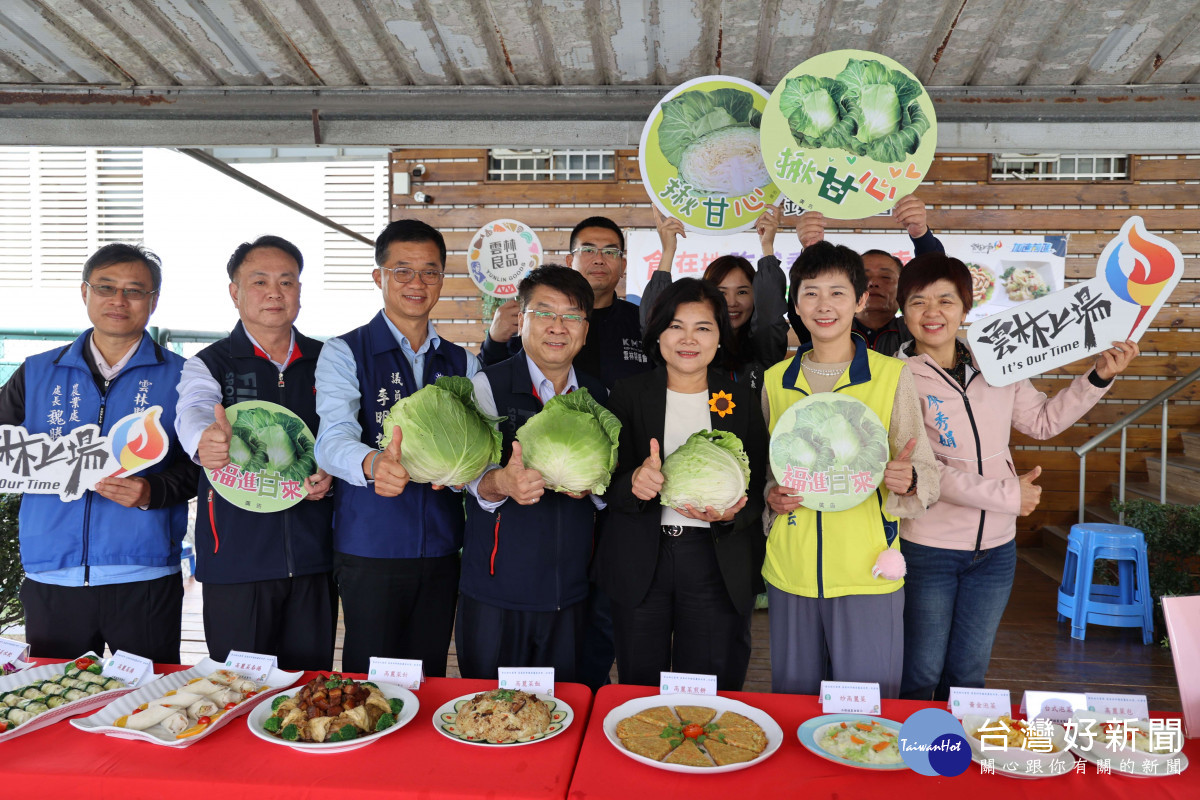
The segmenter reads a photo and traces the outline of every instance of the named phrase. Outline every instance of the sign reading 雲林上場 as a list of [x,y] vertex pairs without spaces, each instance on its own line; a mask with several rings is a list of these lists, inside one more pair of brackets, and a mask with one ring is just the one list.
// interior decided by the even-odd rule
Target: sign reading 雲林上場
[[[162,407],[150,406],[121,418],[105,436],[97,424],[87,424],[56,434],[52,431],[31,434],[22,426],[0,425],[0,491],[13,493],[56,494],[65,502],[79,499],[101,479],[109,477],[128,477],[161,461],[169,449],[169,440],[161,422]],[[58,406],[59,423],[70,422],[63,405],[69,409],[75,399],[56,396],[52,402]]]
[[1100,255],[1096,277],[971,323],[967,334],[973,354],[987,382],[997,386],[1008,385],[1111,348],[1113,341],[1139,340],[1184,274],[1184,263],[1180,251],[1172,242],[1147,232],[1140,216],[1127,219],[1117,236],[1108,243]]
[[866,51],[838,50],[812,57],[789,72],[774,90],[762,117],[762,154],[770,177],[786,196],[805,210],[814,210],[834,219],[862,219],[884,212],[918,187],[928,171],[936,148],[936,119],[931,99],[919,81],[904,66],[882,55]]

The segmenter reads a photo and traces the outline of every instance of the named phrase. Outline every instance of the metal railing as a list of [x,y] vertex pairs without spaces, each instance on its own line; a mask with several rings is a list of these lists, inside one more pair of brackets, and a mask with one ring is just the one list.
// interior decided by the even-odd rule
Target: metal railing
[[[1125,503],[1126,475],[1127,435],[1128,426],[1149,412],[1157,405],[1161,405],[1162,411],[1160,434],[1160,454],[1159,503],[1166,503],[1167,463],[1167,445],[1169,433],[1168,412],[1168,400],[1200,377],[1200,369],[1197,369],[1142,404],[1132,412],[1111,426],[1102,431],[1073,451],[1080,457],[1079,482],[1079,503],[1078,522],[1084,523],[1086,491],[1086,462],[1088,453],[1117,433],[1121,434],[1119,458],[1118,502]],[[1117,518],[1122,522],[1124,515],[1122,511]]]

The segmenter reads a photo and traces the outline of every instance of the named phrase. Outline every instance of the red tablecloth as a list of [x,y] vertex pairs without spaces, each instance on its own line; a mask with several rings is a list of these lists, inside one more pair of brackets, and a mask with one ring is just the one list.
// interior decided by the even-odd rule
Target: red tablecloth
[[[605,736],[602,727],[607,712],[631,699],[656,693],[653,687],[605,686],[596,695],[591,717],[570,789],[570,800],[596,800],[602,798],[653,798],[657,800],[711,798],[731,800],[773,800],[777,798],[912,798],[955,798],[959,800],[988,797],[1017,798],[1130,798],[1143,797],[1200,799],[1200,739],[1185,742],[1184,752],[1192,764],[1180,775],[1151,778],[1099,775],[1090,763],[1085,774],[1073,773],[1036,779],[1016,779],[997,774],[985,774],[973,763],[963,775],[952,778],[926,777],[911,771],[878,772],[849,768],[813,755],[799,743],[796,732],[801,723],[822,713],[817,697],[736,692],[721,693],[769,713],[784,730],[784,745],[766,761],[743,770],[723,774],[695,775],[668,772],[633,760],[618,752]],[[932,703],[884,700],[882,717],[902,722],[920,708],[941,707]]]
[[[565,798],[593,699],[589,689],[579,684],[557,683],[555,694],[570,706],[576,717],[568,729],[550,739],[529,745],[505,747],[474,746],[451,740],[433,728],[432,713],[445,702],[462,695],[495,688],[495,681],[431,678],[416,693],[421,706],[416,717],[403,728],[361,749],[335,754],[304,753],[262,741],[249,731],[243,716],[188,748],[177,749],[79,731],[65,721],[0,744],[0,783],[7,797],[201,798],[266,800],[270,798],[340,800],[380,797],[399,798]],[[317,673],[306,673],[296,685],[309,681]],[[184,669],[159,666],[158,672]]]

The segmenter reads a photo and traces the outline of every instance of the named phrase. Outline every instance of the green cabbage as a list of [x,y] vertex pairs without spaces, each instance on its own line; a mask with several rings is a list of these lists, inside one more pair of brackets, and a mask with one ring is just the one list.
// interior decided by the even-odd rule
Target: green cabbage
[[853,472],[879,473],[888,459],[889,447],[886,432],[876,415],[863,403],[857,399],[826,393],[815,396],[796,407],[793,427],[789,430],[780,428],[786,418],[781,419],[771,437],[770,460],[778,476],[788,466],[807,469],[811,472],[824,472],[836,467],[847,467]]
[[710,506],[721,513],[737,504],[747,491],[750,478],[749,459],[738,436],[729,432],[704,430],[693,434],[663,462],[661,471],[664,477],[664,483],[659,495],[662,505],[679,509],[689,504],[698,511]]
[[919,103],[923,91],[920,83],[898,70],[893,70],[874,60],[850,59],[836,79],[845,89],[841,104],[856,127],[855,137],[861,145],[856,152],[884,163],[903,161],[920,147],[920,136],[929,129],[930,123]]
[[238,410],[232,426],[233,435],[230,442],[230,461],[244,470],[254,472],[273,472],[288,480],[303,481],[318,471],[313,451],[313,442],[300,419],[289,414],[259,407]]
[[757,129],[761,121],[761,114],[754,109],[755,95],[748,91],[731,88],[724,88],[708,91],[686,91],[662,104],[662,121],[658,130],[659,146],[663,155],[672,166],[679,168],[688,147],[706,134],[729,127],[738,126]]
[[585,387],[571,393],[553,397],[516,432],[516,440],[520,441],[524,466],[539,472],[550,490],[575,494],[586,491],[602,495],[607,488],[617,459],[618,439],[622,423],[594,400]]
[[476,405],[471,379],[459,376],[444,376],[394,404],[382,423],[383,432],[382,447],[387,448],[396,425],[402,429],[401,462],[414,482],[456,487],[480,476],[488,465],[500,461],[502,437],[495,425],[501,418],[487,416]]
[[780,111],[788,120],[794,138],[799,146],[817,148],[821,147],[854,150],[858,144],[853,140],[854,124],[847,116],[841,102],[846,88],[832,78],[820,78],[809,75],[786,79],[779,101]]
[[771,180],[762,156],[759,129],[743,126],[732,126],[710,132],[696,139],[685,149],[678,168],[680,178],[693,187],[695,195],[708,196],[738,197],[751,194],[755,189],[770,184]]

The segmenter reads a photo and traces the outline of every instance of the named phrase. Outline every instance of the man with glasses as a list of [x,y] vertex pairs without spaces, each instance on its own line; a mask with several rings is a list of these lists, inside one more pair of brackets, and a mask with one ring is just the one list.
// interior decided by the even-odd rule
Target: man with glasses
[[240,318],[229,336],[201,350],[184,365],[176,426],[184,450],[206,469],[199,481],[200,509],[196,521],[197,578],[203,585],[203,618],[208,652],[214,660],[225,661],[230,650],[272,654],[284,670],[330,670],[333,666],[338,596],[332,578],[332,499],[324,499],[333,479],[319,468],[304,479],[305,499],[284,510],[261,514],[228,502],[215,490],[209,473],[229,465],[232,434],[225,407],[248,401],[277,403],[294,413],[313,431],[319,429],[313,389],[315,368],[322,344],[299,333],[294,324],[300,310],[302,253],[291,241],[269,234],[238,246],[226,264],[230,296]]
[[552,398],[584,388],[601,404],[608,398],[603,383],[572,366],[588,334],[594,291],[579,273],[563,266],[546,265],[529,273],[518,286],[524,352],[480,372],[473,378],[476,400],[484,413],[505,418],[498,424],[503,436],[502,468],[496,464],[468,487],[467,516],[455,642],[462,677],[496,679],[499,666],[554,667],[556,681],[577,681],[582,648],[595,511],[604,504],[599,498],[551,491],[538,471],[525,468],[515,432]]
[[120,649],[160,662],[179,663],[183,588],[180,578],[181,545],[187,526],[187,500],[195,495],[197,471],[173,437],[178,382],[184,359],[158,346],[144,329],[156,305],[161,284],[161,264],[157,256],[141,246],[115,243],[99,248],[83,265],[82,298],[93,326],[68,345],[26,359],[0,391],[0,424],[23,425],[30,433],[47,433],[56,438],[69,436],[73,429],[94,423],[105,436],[122,417],[159,405],[162,409],[161,420],[171,446],[164,460],[133,477],[105,477],[76,501],[64,502],[54,494],[28,494],[22,498],[19,523],[21,556],[26,575],[20,594],[26,617],[26,637],[34,657],[74,658],[89,650]]
[[411,482],[401,462],[402,432],[381,452],[382,422],[395,402],[446,375],[473,377],[480,367],[474,355],[439,337],[428,316],[440,296],[447,252],[442,234],[427,224],[412,219],[394,221],[376,238],[374,281],[382,292],[384,308],[366,325],[325,342],[316,367],[316,408],[321,420],[315,448],[318,464],[334,476],[334,573],[342,603],[345,629],[342,664],[344,671],[366,673],[371,656],[422,659],[426,676],[444,677],[458,589],[459,557],[464,525],[463,498],[453,491]]

